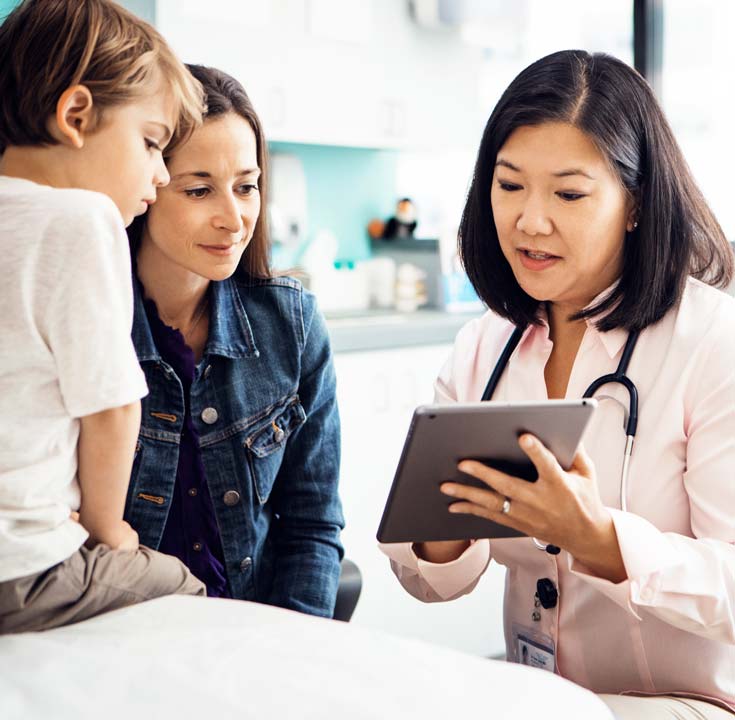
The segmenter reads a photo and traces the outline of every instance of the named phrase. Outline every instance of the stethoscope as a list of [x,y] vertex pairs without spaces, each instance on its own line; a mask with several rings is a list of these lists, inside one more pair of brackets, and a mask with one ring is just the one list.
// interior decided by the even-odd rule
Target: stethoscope
[[[639,336],[639,329],[629,332],[618,367],[615,372],[601,376],[591,383],[583,395],[583,398],[591,398],[602,386],[610,384],[620,384],[628,391],[629,399],[626,426],[625,425],[626,441],[620,484],[620,503],[622,511],[627,511],[627,486],[630,460],[637,428],[638,412],[638,390],[626,373]],[[511,356],[518,345],[525,331],[524,327],[516,327],[501,354],[494,368],[481,399],[486,402],[491,399]],[[535,546],[552,554],[558,554],[561,550],[553,545],[546,545],[533,537]],[[609,396],[604,396],[608,399],[616,399]]]

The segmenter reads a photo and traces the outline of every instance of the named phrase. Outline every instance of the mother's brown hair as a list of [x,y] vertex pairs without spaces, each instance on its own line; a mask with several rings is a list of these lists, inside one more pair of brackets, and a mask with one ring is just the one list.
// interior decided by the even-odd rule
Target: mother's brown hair
[[[257,162],[261,172],[258,184],[261,203],[258,217],[251,241],[243,254],[235,275],[245,278],[267,278],[272,276],[270,264],[270,241],[267,223],[267,201],[268,167],[267,146],[261,123],[243,86],[233,77],[217,69],[200,65],[186,65],[190,72],[199,82],[204,90],[206,107],[204,115],[204,122],[231,112],[235,113],[247,121],[253,130],[256,140]],[[146,220],[144,215],[135,219],[128,229],[132,252],[136,253]]]

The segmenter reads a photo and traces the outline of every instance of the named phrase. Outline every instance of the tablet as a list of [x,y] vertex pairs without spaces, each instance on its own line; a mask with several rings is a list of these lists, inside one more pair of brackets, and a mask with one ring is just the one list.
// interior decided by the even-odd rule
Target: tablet
[[458,471],[457,464],[464,459],[475,459],[531,482],[537,479],[535,468],[518,445],[518,437],[525,432],[533,433],[551,450],[565,469],[570,467],[586,427],[597,404],[594,399],[554,400],[536,403],[514,403],[486,402],[421,406],[415,410],[377,534],[378,541],[385,543],[516,537],[523,533],[486,519],[470,515],[449,513],[448,507],[454,500],[440,492],[439,487],[445,481],[463,482],[485,488],[485,483]]

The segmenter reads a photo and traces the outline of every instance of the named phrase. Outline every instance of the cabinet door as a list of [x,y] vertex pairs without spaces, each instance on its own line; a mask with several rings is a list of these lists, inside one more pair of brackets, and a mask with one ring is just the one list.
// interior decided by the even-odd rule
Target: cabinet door
[[412,23],[404,5],[393,0],[320,0],[314,3],[303,0],[209,0],[205,3],[156,0],[156,26],[183,60],[220,68],[236,77],[244,86],[261,118],[268,140],[359,147],[432,149],[476,144],[473,122],[477,108],[475,79],[480,60],[478,51],[462,45],[456,38],[436,36]]
[[503,570],[493,563],[472,594],[449,603],[424,604],[404,591],[391,571],[388,559],[377,547],[376,533],[414,409],[419,404],[433,401],[433,382],[452,347],[446,345],[414,348],[339,354],[335,358],[342,429],[342,456],[340,489],[346,521],[343,539],[347,556],[358,564],[363,575],[363,592],[352,620],[358,624],[419,638],[485,656],[502,653],[504,648],[501,613],[503,594]]

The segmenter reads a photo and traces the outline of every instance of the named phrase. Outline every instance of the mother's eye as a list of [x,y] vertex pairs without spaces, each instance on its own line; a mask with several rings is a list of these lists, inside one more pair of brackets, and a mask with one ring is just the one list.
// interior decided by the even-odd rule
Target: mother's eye
[[239,193],[246,196],[250,195],[254,192],[258,191],[258,186],[254,184],[243,184],[238,187]]
[[203,198],[209,194],[209,188],[203,187],[187,189],[183,192],[189,197],[196,198]]

